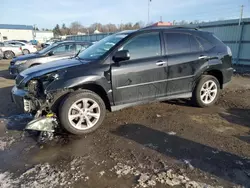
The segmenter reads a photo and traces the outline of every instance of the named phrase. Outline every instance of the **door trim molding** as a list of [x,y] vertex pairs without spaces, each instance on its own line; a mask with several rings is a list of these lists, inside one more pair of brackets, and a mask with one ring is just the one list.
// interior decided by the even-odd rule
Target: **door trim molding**
[[190,78],[195,76],[193,75],[188,75],[190,76],[186,76],[175,78],[167,79],[155,81],[142,83],[138,84],[127,85],[125,86],[116,87],[117,90],[122,89],[133,87],[141,86],[145,85],[158,83],[172,81],[176,80]]
[[150,103],[158,101],[163,101],[175,99],[182,99],[191,98],[192,96],[192,92],[188,92],[188,93],[179,94],[168,96],[161,97],[153,99],[144,100],[136,102],[128,103],[115,106],[111,106],[111,112],[116,111],[126,108],[139,105],[144,104]]

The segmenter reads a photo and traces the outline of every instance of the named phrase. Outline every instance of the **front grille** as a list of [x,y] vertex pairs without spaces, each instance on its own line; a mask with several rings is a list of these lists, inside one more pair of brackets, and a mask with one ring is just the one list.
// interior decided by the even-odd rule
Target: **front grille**
[[19,86],[22,81],[24,78],[24,77],[19,74],[18,74],[15,80],[16,86]]

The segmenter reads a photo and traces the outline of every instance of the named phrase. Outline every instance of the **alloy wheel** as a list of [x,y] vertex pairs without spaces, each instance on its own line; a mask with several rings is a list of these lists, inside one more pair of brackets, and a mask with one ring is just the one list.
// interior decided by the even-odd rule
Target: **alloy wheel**
[[100,109],[100,107],[97,102],[92,99],[88,98],[83,98],[73,103],[70,108],[68,112],[68,119],[70,123],[75,129],[82,130],[86,130],[92,128],[97,123],[99,119],[101,114]]
[[202,85],[200,93],[200,97],[201,101],[205,104],[209,104],[213,102],[215,100],[218,90],[217,85],[213,80],[209,80],[207,81]]

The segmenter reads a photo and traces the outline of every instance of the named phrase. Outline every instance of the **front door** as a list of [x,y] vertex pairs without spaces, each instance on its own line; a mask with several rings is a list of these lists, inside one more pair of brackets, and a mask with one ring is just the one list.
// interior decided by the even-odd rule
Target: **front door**
[[113,64],[111,72],[112,77],[112,81],[113,95],[115,105],[142,101],[145,100],[153,100],[157,97],[166,95],[167,83],[167,62],[164,62],[162,58],[162,49],[160,33],[158,32],[152,32],[148,33],[142,33],[137,35],[130,39],[123,45],[117,50],[128,50],[130,54],[130,59],[126,61],[120,62],[119,65]]

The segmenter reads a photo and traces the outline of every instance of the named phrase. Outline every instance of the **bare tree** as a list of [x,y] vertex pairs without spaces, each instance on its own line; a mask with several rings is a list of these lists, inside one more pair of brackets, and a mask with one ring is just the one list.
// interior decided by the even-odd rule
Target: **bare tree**
[[79,31],[80,33],[83,27],[79,22],[72,22],[70,26],[70,33],[73,34],[77,34]]

